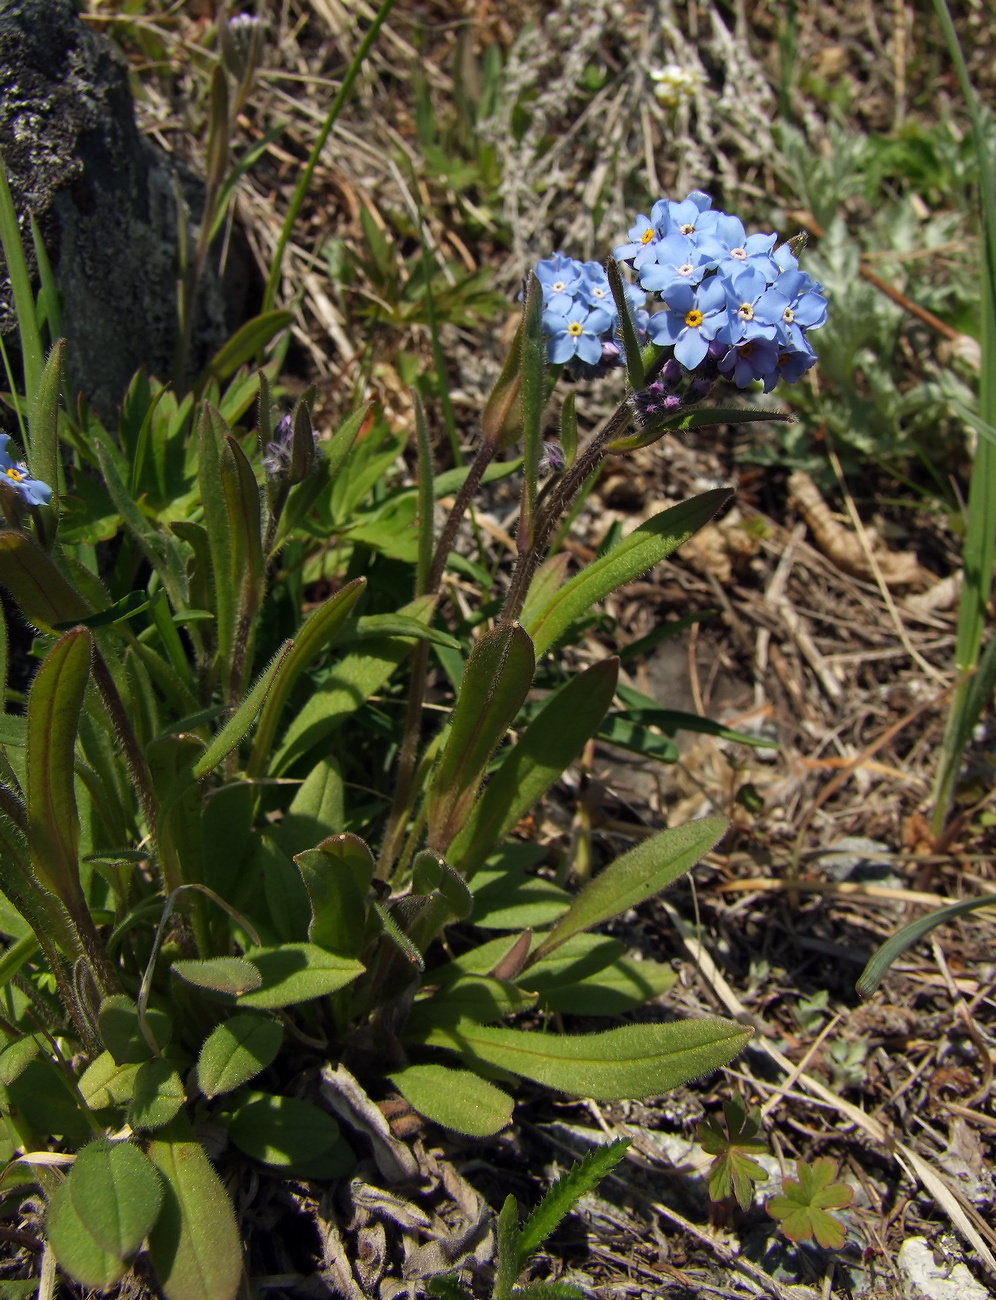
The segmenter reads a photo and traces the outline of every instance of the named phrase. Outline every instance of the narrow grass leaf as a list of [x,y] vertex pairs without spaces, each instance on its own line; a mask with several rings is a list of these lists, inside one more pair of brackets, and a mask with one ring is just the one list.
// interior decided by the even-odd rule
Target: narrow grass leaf
[[702,856],[715,845],[725,832],[727,824],[723,818],[711,817],[665,830],[617,859],[591,880],[576,898],[569,909],[530,958],[530,965],[540,960],[572,936],[589,929],[652,897],[697,863]]
[[636,529],[607,555],[589,566],[563,586],[525,627],[532,638],[537,657],[549,649],[574,621],[588,612],[595,603],[647,570],[681,546],[729,500],[732,494],[728,489],[714,489],[661,512]]
[[996,893],[964,900],[942,907],[906,926],[879,947],[866,965],[856,984],[856,990],[862,998],[870,997],[877,989],[889,968],[901,954],[932,930],[959,916],[984,907],[996,907]]
[[58,520],[60,491],[61,461],[58,435],[60,390],[62,379],[62,360],[65,342],[60,339],[53,346],[40,377],[29,410],[29,421],[31,448],[30,468],[33,475],[51,487],[52,497],[45,508],[52,521],[52,537]]
[[[36,316],[34,295],[25,257],[17,215],[7,180],[6,170],[0,154],[0,241],[12,292],[24,367],[25,392],[30,410],[39,387],[44,363],[42,344]],[[31,445],[25,448],[30,463],[32,459]]]
[[427,1045],[454,1049],[470,1062],[494,1066],[568,1095],[606,1101],[660,1096],[727,1063],[743,1049],[754,1031],[718,1018],[669,1023],[629,1025],[594,1034],[561,1036],[464,1023],[452,1028],[438,1027],[424,1039]]
[[390,1080],[414,1109],[431,1121],[453,1131],[475,1137],[491,1136],[507,1127],[512,1117],[513,1101],[506,1093],[474,1073],[433,1064],[409,1066],[390,1075]]
[[539,1249],[567,1214],[571,1212],[581,1198],[593,1190],[604,1177],[624,1158],[633,1140],[624,1138],[595,1149],[555,1182],[521,1227],[518,1244],[518,1271],[522,1270],[532,1254]]
[[198,378],[195,387],[200,391],[210,378],[226,379],[241,366],[250,362],[267,347],[276,335],[292,323],[294,316],[292,312],[279,309],[264,312],[251,319],[239,328],[214,355]]

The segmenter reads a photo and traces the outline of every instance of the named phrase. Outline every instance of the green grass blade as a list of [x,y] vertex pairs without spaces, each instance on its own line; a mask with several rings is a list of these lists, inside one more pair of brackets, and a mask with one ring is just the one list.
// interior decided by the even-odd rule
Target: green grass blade
[[996,907],[996,893],[965,900],[943,907],[905,927],[879,947],[865,967],[856,984],[856,990],[862,998],[870,997],[878,987],[892,963],[905,951],[926,934],[942,924],[974,910],[985,907]]
[[[44,356],[37,321],[34,296],[25,258],[17,217],[9,187],[3,161],[0,155],[0,240],[10,279],[20,338],[24,370],[24,388],[29,410],[37,393],[44,365]],[[29,465],[31,461],[30,447],[26,447]]]
[[285,250],[308,192],[313,174],[331,130],[350,94],[354,83],[376,39],[380,29],[394,6],[396,0],[383,0],[340,85],[291,198],[273,257],[273,262],[264,292],[261,311],[265,313],[273,308],[282,273]]

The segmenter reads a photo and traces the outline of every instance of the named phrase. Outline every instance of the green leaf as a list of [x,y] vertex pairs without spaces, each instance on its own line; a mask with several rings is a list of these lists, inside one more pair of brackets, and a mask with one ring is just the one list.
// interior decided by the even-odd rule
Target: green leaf
[[185,1093],[181,1079],[167,1060],[155,1059],[140,1064],[135,1075],[133,1096],[128,1111],[129,1124],[136,1130],[150,1130],[162,1128],[171,1122],[177,1114],[185,1101]]
[[427,799],[428,825],[427,845],[444,853],[472,807],[488,760],[520,708],[531,685],[535,658],[529,638],[518,624],[500,624],[477,642],[465,667],[461,687],[440,761],[430,781]]
[[139,1064],[117,1064],[109,1050],[99,1055],[83,1073],[78,1084],[81,1096],[91,1110],[126,1106],[133,1096],[135,1078]]
[[524,815],[534,807],[596,732],[612,700],[618,673],[618,660],[612,658],[600,661],[574,677],[550,695],[489,782],[483,794],[450,845],[448,855],[450,863],[469,878]]
[[39,1055],[40,1045],[36,1037],[28,1036],[6,1044],[0,1054],[0,1085],[7,1088],[17,1080],[31,1062]]
[[[288,726],[277,755],[270,764],[270,775],[279,775],[312,747],[324,741],[373,694],[382,688],[394,671],[411,653],[410,640],[398,637],[385,638],[364,643],[361,650],[344,656],[321,688],[312,692],[309,700]],[[428,595],[410,603],[401,612],[426,623],[431,619],[436,599]]]
[[262,988],[240,996],[240,1005],[271,1010],[325,996],[347,985],[364,972],[365,967],[356,960],[328,952],[310,943],[289,943],[276,948],[249,950],[245,955],[259,971],[263,981]]
[[111,1286],[124,1274],[126,1265],[118,1256],[102,1248],[94,1239],[81,1219],[74,1204],[67,1180],[55,1189],[50,1200],[46,1220],[46,1236],[57,1261],[66,1272],[85,1287],[102,1290]]
[[[540,1004],[543,1008],[569,1014],[596,1016],[618,1015],[634,1009],[672,989],[678,975],[669,965],[651,960],[635,960],[619,956],[597,972],[574,981],[548,984],[540,990]],[[539,967],[533,967],[520,979],[523,984],[533,990],[540,981],[536,977]]]
[[435,1030],[445,1028],[456,1030],[464,1023],[489,1024],[503,1020],[514,1013],[526,1010],[535,1003],[535,996],[510,982],[489,976],[468,975],[450,982],[433,994],[416,999],[405,1026],[404,1037],[410,1041],[431,1041]]
[[34,627],[45,632],[54,632],[59,624],[74,624],[94,613],[89,605],[56,567],[49,555],[24,534],[3,530],[0,534],[0,582],[9,590],[25,620]]
[[430,850],[424,850],[415,856],[412,867],[412,894],[420,896],[438,894],[446,909],[449,919],[464,920],[472,912],[473,898],[462,876],[437,854]]
[[496,1228],[496,1256],[495,1275],[493,1287],[493,1300],[508,1300],[518,1272],[518,1242],[519,1236],[518,1207],[514,1196],[510,1194],[506,1198],[498,1217]]
[[598,739],[626,749],[643,757],[670,764],[677,762],[680,756],[680,751],[675,743],[669,739],[651,732],[648,728],[637,725],[624,716],[616,713],[606,718],[598,730]]
[[618,262],[611,257],[606,260],[606,272],[616,309],[620,339],[630,387],[636,392],[644,388],[645,374],[642,354],[632,315],[633,309],[626,291],[628,287],[621,274]]
[[753,1183],[767,1181],[767,1171],[751,1154],[764,1154],[768,1151],[765,1141],[756,1137],[760,1127],[760,1109],[756,1107],[749,1111],[738,1096],[723,1102],[724,1127],[712,1116],[697,1125],[697,1136],[704,1150],[715,1157],[709,1169],[707,1180],[710,1198],[714,1202],[723,1201],[734,1195],[741,1209],[747,1212],[753,1199]]
[[486,929],[522,930],[549,926],[564,915],[571,903],[571,894],[544,877],[526,875],[526,870],[546,851],[533,844],[509,843],[490,856],[483,870],[478,871],[472,882],[474,901],[473,919],[475,924]]
[[282,664],[263,707],[247,770],[248,776],[260,776],[265,770],[282,711],[299,676],[335,638],[366,586],[366,579],[357,578],[325,601],[309,614],[302,625],[291,649]]
[[71,914],[86,911],[79,880],[79,823],[75,793],[75,747],[79,716],[90,671],[92,637],[85,628],[66,633],[50,650],[34,678],[28,696],[27,797],[28,831],[32,867],[38,879],[61,899]]
[[50,487],[52,494],[46,510],[53,521],[57,521],[59,512],[61,462],[58,437],[59,397],[61,382],[61,361],[65,342],[59,339],[52,348],[39,381],[29,413],[30,447],[30,467],[32,474]]
[[199,779],[219,765],[236,747],[252,726],[281,667],[290,653],[293,643],[288,640],[279,649],[223,728],[214,738],[192,769],[193,779]]
[[542,287],[534,273],[530,272],[527,276],[523,314],[523,326],[521,350],[521,403],[523,426],[523,474],[524,482],[521,507],[519,537],[529,543],[533,541],[542,435],[542,420],[546,397],[547,342],[542,330],[543,296]]
[[178,1116],[168,1130],[150,1143],[148,1154],[165,1178],[165,1202],[149,1238],[150,1254],[166,1300],[235,1300],[243,1271],[240,1239],[229,1195],[192,1133],[188,1122]]
[[782,1232],[792,1241],[801,1241],[813,1237],[825,1249],[840,1250],[846,1235],[846,1226],[828,1210],[846,1208],[853,1198],[853,1191],[847,1184],[836,1181],[837,1163],[830,1157],[820,1157],[809,1163],[800,1161],[797,1165],[798,1180],[783,1179],[783,1194],[770,1198],[765,1207],[769,1215],[779,1221]]
[[434,1065],[412,1065],[390,1075],[390,1080],[416,1111],[443,1127],[471,1136],[482,1137],[490,1136],[504,1129],[511,1121],[513,1103],[510,1097],[492,1084],[470,1072]]
[[172,963],[171,970],[186,982],[216,992],[235,996],[258,989],[262,986],[263,978],[259,969],[250,961],[235,957],[220,957],[203,960],[177,960]]
[[202,1045],[198,1059],[197,1077],[200,1090],[210,1098],[232,1091],[250,1080],[272,1063],[278,1053],[283,1037],[283,1028],[277,1020],[255,1015],[236,1015],[215,1028]]
[[329,837],[341,834],[345,823],[345,791],[340,766],[335,758],[330,755],[316,764],[298,790],[287,812],[274,829],[273,836],[280,848],[289,858],[321,844]]
[[892,963],[907,949],[936,927],[963,914],[984,907],[996,907],[996,893],[964,900],[942,907],[906,926],[878,948],[865,967],[856,985],[857,991],[862,998],[870,997],[878,987]]
[[242,1151],[261,1162],[279,1167],[286,1167],[316,1158],[329,1151],[340,1142],[339,1126],[327,1112],[308,1102],[291,1097],[276,1096],[265,1093],[254,1093],[236,1110],[229,1124],[229,1136]]
[[[98,1026],[102,1042],[118,1065],[138,1064],[149,1059],[153,1052],[141,1031],[136,1003],[122,993],[103,999],[98,1015]],[[160,1049],[170,1040],[172,1026],[170,1018],[162,1009],[148,1008],[145,1013],[146,1023]]]
[[460,649],[462,644],[458,639],[440,630],[427,626],[419,620],[399,614],[386,614],[361,617],[357,620],[354,631],[344,641],[362,640],[382,636],[399,636],[444,646],[454,649]]
[[625,1156],[632,1142],[631,1138],[623,1138],[594,1149],[554,1183],[522,1226],[518,1242],[518,1272],[522,1270],[533,1253],[539,1249],[567,1214],[571,1212],[583,1196],[592,1191],[598,1184]]
[[39,389],[43,365],[43,353],[31,280],[24,254],[16,210],[13,203],[2,158],[0,156],[0,243],[13,296],[23,360],[26,396],[30,405]]
[[594,1034],[559,1036],[477,1025],[467,1021],[452,1028],[440,1026],[432,1030],[424,1040],[428,1046],[446,1047],[459,1053],[470,1062],[496,1066],[568,1095],[604,1101],[660,1096],[727,1063],[745,1046],[754,1031],[718,1018],[670,1023],[630,1025]]
[[67,1180],[73,1206],[82,1224],[100,1248],[122,1261],[137,1252],[155,1222],[163,1200],[162,1183],[156,1169],[138,1148],[128,1142],[99,1140],[89,1144],[78,1153]]
[[591,880],[576,898],[569,909],[530,958],[530,964],[539,960],[568,938],[615,916],[655,895],[693,866],[724,834],[727,822],[714,816],[666,830],[617,859]]
[[429,1294],[444,1300],[473,1300],[471,1293],[463,1286],[455,1275],[437,1275],[428,1279],[426,1285]]
[[732,494],[729,489],[714,489],[657,514],[616,545],[609,553],[586,568],[565,584],[525,626],[534,643],[537,658],[550,648],[575,620],[587,613],[595,603],[647,570],[681,546],[729,500]]
[[312,917],[308,932],[309,940],[320,947],[344,956],[358,957],[366,943],[367,901],[374,872],[374,862],[369,848],[360,838],[349,833],[326,838],[317,848],[298,854],[295,859],[311,901]]
[[292,323],[295,314],[286,310],[271,310],[252,318],[239,328],[216,353],[199,377],[195,388],[202,389],[210,377],[225,379],[241,366],[248,363],[268,345],[277,334]]

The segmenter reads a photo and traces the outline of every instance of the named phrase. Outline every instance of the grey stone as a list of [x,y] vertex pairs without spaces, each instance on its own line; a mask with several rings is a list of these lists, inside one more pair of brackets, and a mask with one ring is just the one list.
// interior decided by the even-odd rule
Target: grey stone
[[898,1255],[898,1266],[902,1281],[904,1300],[990,1300],[990,1292],[976,1280],[963,1262],[951,1260],[937,1261],[926,1239],[922,1237],[912,1237],[903,1242]]
[[[0,0],[0,145],[31,269],[36,270],[28,214],[35,215],[62,295],[67,374],[105,422],[115,423],[118,405],[135,370],[144,365],[161,380],[170,378],[176,337],[177,293],[178,192],[189,229],[197,218],[197,183],[183,174],[137,130],[126,61],[111,41],[82,24],[72,0]],[[216,276],[209,269],[196,323],[192,365],[197,366],[225,339],[226,323]],[[16,326],[6,266],[0,256],[0,331],[9,336]]]

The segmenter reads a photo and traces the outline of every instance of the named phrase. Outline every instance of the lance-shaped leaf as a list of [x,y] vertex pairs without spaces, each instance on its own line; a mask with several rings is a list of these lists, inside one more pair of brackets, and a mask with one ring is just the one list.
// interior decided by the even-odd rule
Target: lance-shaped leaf
[[481,419],[482,432],[485,442],[495,444],[500,451],[516,443],[521,435],[521,380],[522,342],[525,314],[525,307],[501,372],[485,404]]
[[218,661],[223,668],[231,662],[235,634],[237,590],[231,579],[233,570],[232,551],[233,543],[230,531],[228,508],[220,470],[222,446],[229,431],[221,415],[210,404],[205,404],[197,429],[198,445],[198,485],[210,551],[214,588],[216,624],[216,650]]
[[636,529],[606,555],[589,566],[563,586],[542,609],[532,616],[526,628],[533,640],[537,657],[549,649],[574,620],[584,615],[595,603],[647,570],[681,546],[729,500],[732,494],[729,489],[714,489],[661,512]]
[[552,693],[489,782],[487,788],[450,845],[448,857],[453,866],[469,879],[503,838],[528,810],[535,806],[597,730],[612,700],[618,674],[618,659],[611,658],[596,663]]
[[367,920],[367,901],[374,870],[374,860],[366,843],[352,833],[327,837],[317,848],[298,854],[295,859],[311,900],[312,918],[308,932],[309,941],[324,949],[349,957],[359,957],[365,943]]
[[996,893],[959,901],[942,907],[904,927],[878,948],[865,967],[856,985],[856,990],[862,998],[870,997],[878,987],[892,963],[905,951],[931,930],[961,915],[980,908],[996,906]]
[[91,615],[93,610],[55,565],[50,556],[26,535],[11,531],[2,531],[0,535],[0,581],[10,592],[27,622],[41,631],[53,632],[58,624],[73,624]]
[[223,379],[234,373],[240,366],[249,362],[265,348],[280,331],[288,326],[293,320],[293,312],[281,309],[265,312],[247,321],[216,353],[198,379],[196,387],[201,389],[211,376]]
[[232,995],[238,995],[260,988],[263,980],[259,970],[250,962],[240,958],[231,956],[196,960],[176,960],[171,968],[176,975],[192,985],[215,992]]
[[325,996],[345,986],[363,973],[365,968],[356,960],[326,951],[310,943],[288,943],[268,949],[250,949],[245,956],[262,975],[263,987],[240,996],[240,1005],[264,1009],[275,1009]]
[[218,766],[239,743],[253,724],[280,669],[291,651],[293,643],[286,640],[225,725],[209,745],[192,769],[193,779],[199,779]]
[[680,432],[695,428],[717,427],[721,425],[756,422],[770,422],[793,423],[793,416],[766,409],[736,408],[696,408],[674,416],[666,416],[642,428],[638,433],[616,439],[608,444],[607,451],[625,453],[653,444],[669,432]]
[[454,1049],[467,1060],[503,1069],[568,1095],[606,1101],[658,1096],[724,1065],[743,1049],[754,1031],[726,1020],[705,1019],[670,1023],[629,1025],[595,1034],[561,1036],[479,1025],[466,1021],[454,1027],[439,1026],[424,1038],[427,1045]]
[[570,937],[609,919],[655,895],[698,862],[703,855],[716,844],[726,830],[727,824],[722,818],[711,817],[666,830],[631,850],[605,868],[585,886],[564,915],[530,957],[528,965],[539,961]]
[[525,698],[531,684],[534,667],[533,647],[528,636],[518,624],[501,624],[480,639],[467,662],[446,743],[428,793],[428,844],[443,853],[473,804],[490,755],[505,734]]
[[90,670],[92,639],[87,629],[80,628],[65,634],[52,648],[36,674],[28,696],[28,740],[26,761],[28,833],[32,867],[38,879],[60,898],[72,915],[83,905],[79,879],[79,823],[75,794],[75,746],[80,713]]
[[242,1273],[241,1246],[233,1209],[226,1189],[212,1167],[186,1119],[179,1115],[149,1146],[148,1155],[164,1177],[164,1204],[149,1237],[150,1254],[166,1300],[235,1300]]
[[366,580],[359,577],[330,597],[309,614],[272,684],[272,688],[263,707],[247,770],[248,776],[259,776],[264,771],[282,711],[299,676],[334,639],[365,588]]
[[561,411],[560,424],[560,439],[565,468],[570,468],[576,459],[578,443],[578,429],[576,411],[576,397],[573,391],[565,397]]
[[493,1084],[468,1071],[453,1069],[435,1064],[410,1066],[389,1076],[393,1084],[416,1111],[444,1127],[469,1136],[486,1137],[499,1132],[511,1122],[513,1103],[511,1098]]
[[624,1157],[632,1142],[631,1138],[622,1138],[591,1151],[555,1182],[522,1226],[517,1241],[517,1274],[525,1267],[531,1255],[539,1249],[566,1215],[571,1212],[581,1198],[596,1188],[601,1181]]
[[254,597],[258,600],[263,573],[263,561],[261,527],[261,509],[259,489],[253,470],[240,446],[231,435],[226,435],[221,449],[220,474],[228,515],[231,540],[231,578],[239,593],[240,615],[252,602]]

